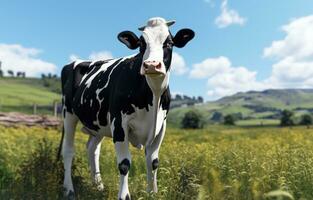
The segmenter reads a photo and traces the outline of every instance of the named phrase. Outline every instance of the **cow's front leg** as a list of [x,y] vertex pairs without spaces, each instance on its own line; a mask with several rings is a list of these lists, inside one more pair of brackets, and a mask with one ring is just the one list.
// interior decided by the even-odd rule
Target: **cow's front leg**
[[100,154],[101,144],[103,137],[98,135],[94,136],[90,135],[87,144],[87,148],[89,163],[91,173],[91,177],[93,182],[96,186],[98,190],[103,190],[104,188],[101,177],[99,164],[99,160]]
[[166,126],[166,122],[164,121],[163,125],[159,133],[151,145],[147,145],[145,151],[146,157],[147,177],[147,192],[153,192],[157,193],[158,190],[157,185],[157,169],[159,165],[159,158],[158,156],[160,147],[164,137]]
[[129,146],[128,139],[128,133],[127,129],[122,127],[122,124],[120,120],[114,120],[112,125],[111,126],[111,130],[113,134],[113,142],[114,142],[117,159],[118,168],[120,175],[120,185],[118,197],[119,200],[130,200],[130,196],[128,186],[128,176],[130,168],[131,162],[131,156],[130,154],[128,144]]

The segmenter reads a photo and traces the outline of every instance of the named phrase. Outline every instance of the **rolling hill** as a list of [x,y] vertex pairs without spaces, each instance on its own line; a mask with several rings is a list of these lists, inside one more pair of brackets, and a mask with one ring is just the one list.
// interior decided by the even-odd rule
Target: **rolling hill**
[[59,93],[54,92],[55,88],[54,84],[58,84],[59,81],[55,80],[43,81],[45,80],[34,78],[11,78],[5,77],[0,79],[0,112],[15,111],[30,113],[32,110],[32,105],[36,104],[39,106],[52,106],[54,101],[60,101],[61,98]]
[[213,102],[208,102],[198,105],[176,108],[171,110],[168,118],[170,123],[178,125],[185,113],[189,110],[194,109],[201,113],[204,117],[206,122],[211,123],[221,122],[223,116],[229,114],[233,114],[240,120],[239,123],[264,124],[270,123],[275,125],[280,117],[281,111],[285,109],[291,110],[295,112],[295,117],[298,117],[304,113],[313,112],[313,89],[272,89],[259,92],[255,91],[241,92],[234,95],[225,97]]
[[[257,91],[241,92],[231,96],[224,97],[216,101],[201,103],[202,99],[199,97],[188,98],[183,96],[180,100],[173,100],[171,104],[176,106],[169,112],[168,123],[174,126],[179,126],[182,119],[185,113],[190,110],[196,110],[203,115],[205,122],[210,123],[218,123],[222,121],[224,116],[228,114],[234,115],[239,120],[238,124],[277,124],[282,110],[287,109],[295,111],[295,119],[304,113],[313,113],[313,89],[286,89],[276,90],[272,89],[259,92]],[[33,104],[38,104],[38,113],[51,114],[51,106],[54,101],[60,101],[60,80],[56,78],[47,78],[43,79],[31,78],[14,78],[2,77],[0,80],[0,112],[17,111],[27,113],[32,113],[32,109]],[[39,109],[43,109],[41,113]]]

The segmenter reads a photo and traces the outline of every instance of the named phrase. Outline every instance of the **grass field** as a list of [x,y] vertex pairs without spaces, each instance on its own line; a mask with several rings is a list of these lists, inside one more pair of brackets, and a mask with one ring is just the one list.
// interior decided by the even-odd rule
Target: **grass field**
[[[177,199],[212,199],[216,200],[227,199],[241,200],[250,199],[275,199],[279,197],[283,199],[313,199],[313,131],[304,127],[287,128],[267,127],[242,128],[238,127],[211,126],[203,130],[192,130],[168,129],[165,139],[160,152],[160,167],[158,173],[159,194],[154,195],[145,193],[145,165],[144,152],[131,148],[132,158],[132,163],[129,182],[132,199],[162,199],[166,200]],[[61,162],[55,162],[56,148],[59,142],[60,134],[58,130],[37,128],[10,128],[0,127],[0,167],[1,199],[60,199],[62,195],[62,166]],[[104,193],[95,190],[89,180],[89,172],[86,158],[85,143],[88,137],[79,131],[76,136],[76,155],[73,178],[76,191],[77,199],[116,199],[118,190],[118,171],[116,165],[114,148],[110,139],[105,139],[102,148],[100,161],[105,187]]]
[[[54,101],[60,101],[61,99],[60,94],[55,93],[49,90],[49,88],[43,86],[40,79],[24,78],[0,78],[0,111],[4,112],[13,111],[17,112],[32,113],[32,104],[43,105],[47,105],[52,106]],[[47,108],[42,112],[47,114]]]

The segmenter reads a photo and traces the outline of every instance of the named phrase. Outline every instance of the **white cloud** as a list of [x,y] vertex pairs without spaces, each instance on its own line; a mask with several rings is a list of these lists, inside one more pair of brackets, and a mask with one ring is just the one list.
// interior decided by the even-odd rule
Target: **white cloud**
[[54,74],[57,70],[57,66],[55,64],[47,62],[39,58],[38,57],[41,52],[41,50],[34,48],[27,48],[22,46],[18,44],[0,44],[0,60],[2,63],[2,69],[5,73],[9,70],[13,70],[16,74],[17,71],[21,71],[26,73],[26,76],[34,77],[36,76],[40,76],[41,73],[50,73]]
[[218,98],[223,96],[230,95],[234,94],[240,91],[258,90],[262,90],[264,88],[263,84],[256,81],[256,72],[250,71],[244,67],[234,67],[229,59],[226,57],[221,56],[216,58],[208,58],[200,63],[192,65],[194,66],[190,73],[190,77],[200,79],[206,78],[209,89],[207,93],[210,97],[214,98]]
[[286,34],[284,39],[272,42],[271,46],[265,48],[263,52],[263,56],[267,58],[272,58],[277,60],[275,64],[272,67],[272,73],[270,78],[266,81],[279,87],[299,87],[303,88],[308,87],[313,87],[313,15],[304,17],[295,19],[288,24],[282,27],[282,29]]
[[228,0],[223,0],[221,6],[221,13],[215,20],[215,24],[220,28],[224,28],[230,25],[235,24],[241,25],[241,26],[245,24],[247,20],[246,18],[241,17],[237,11],[228,7]]
[[204,2],[208,3],[211,7],[215,7],[214,1],[212,0],[204,0]]
[[287,34],[283,39],[275,41],[268,47],[264,49],[263,54],[264,58],[271,58],[276,60],[272,67],[272,71],[269,77],[260,81],[257,80],[257,72],[251,71],[244,67],[238,67],[232,66],[231,61],[226,57],[208,58],[201,62],[193,65],[190,75],[190,78],[207,79],[208,89],[207,95],[213,99],[239,92],[254,90],[260,90],[278,88],[313,88],[313,15],[292,20],[292,21],[281,28]]
[[234,94],[238,92],[243,92],[253,90],[263,90],[265,85],[256,81],[256,77],[257,73],[254,71],[249,71],[247,68],[243,67],[230,67],[227,71],[218,73],[214,76],[210,77],[207,82],[209,87],[211,87],[208,92],[208,95],[214,97],[220,97]]
[[80,59],[78,55],[74,54],[71,54],[69,58],[70,61],[72,62]]
[[188,70],[188,69],[185,62],[184,58],[179,54],[175,52],[173,52],[172,57],[172,62],[171,64],[172,72],[177,75],[181,75],[185,74]]
[[[98,52],[92,52],[88,57],[88,59],[93,61],[96,60],[104,60],[113,58],[113,56],[111,52],[107,51],[100,51]],[[80,56],[79,56],[75,54],[71,54],[69,57],[69,60],[72,61],[79,60],[81,59]]]
[[200,78],[198,79],[204,78],[211,77],[217,74],[225,71],[229,69],[231,65],[231,64],[228,58],[221,56],[222,57],[214,58],[210,58],[206,59],[200,63],[195,64],[194,63],[193,68],[190,73],[190,77],[195,78]]
[[111,52],[107,51],[101,51],[99,52],[93,52],[89,55],[89,59],[94,60],[104,60],[113,58],[113,54],[112,56]]

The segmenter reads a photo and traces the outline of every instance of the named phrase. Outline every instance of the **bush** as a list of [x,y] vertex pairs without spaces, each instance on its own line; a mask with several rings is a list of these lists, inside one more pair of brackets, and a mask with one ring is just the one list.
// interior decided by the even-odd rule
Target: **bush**
[[294,122],[292,118],[293,116],[293,112],[289,110],[283,110],[282,113],[280,124],[282,126],[290,126],[294,125]]
[[235,117],[234,116],[229,114],[230,115],[226,115],[224,118],[224,125],[235,125]]
[[313,124],[313,120],[311,115],[309,114],[306,114],[302,115],[300,122],[300,125],[304,125],[308,126]]
[[182,127],[182,128],[186,128],[197,129],[203,128],[203,118],[201,114],[195,111],[190,111],[186,113],[185,114],[183,118],[181,123]]

